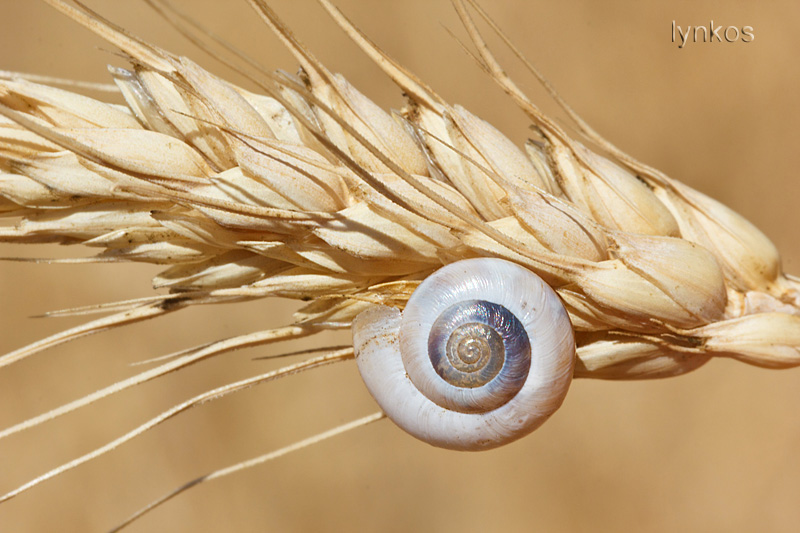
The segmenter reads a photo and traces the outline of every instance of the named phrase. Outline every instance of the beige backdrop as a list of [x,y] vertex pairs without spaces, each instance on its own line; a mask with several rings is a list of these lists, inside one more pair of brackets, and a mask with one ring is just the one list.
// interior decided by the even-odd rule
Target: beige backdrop
[[[633,383],[578,381],[555,417],[530,437],[500,450],[476,454],[445,452],[418,442],[384,421],[253,470],[203,486],[177,498],[136,525],[134,531],[305,531],[338,530],[393,531],[795,531],[800,520],[800,371],[767,371],[720,359],[683,378]],[[766,2],[690,2],[485,0],[490,12],[587,120],[624,150],[734,207],[763,229],[782,250],[786,270],[800,275],[800,246],[796,242],[800,124],[799,4],[793,0]],[[194,410],[102,458],[0,506],[0,527],[5,531],[102,531],[163,492],[200,474],[276,448],[376,410],[350,362],[264,386]],[[131,374],[130,363],[195,344],[283,323],[294,304],[259,302],[240,306],[199,309],[75,342],[0,371],[0,427],[6,427]],[[271,364],[251,359],[270,352],[260,349],[227,354],[0,443],[0,493],[131,429],[154,414],[201,391],[269,368]],[[464,36],[447,0],[379,1],[339,0],[339,5],[375,40],[449,99],[487,118],[520,143],[526,138],[526,121],[461,50],[444,27]],[[139,265],[43,265],[0,262],[0,349],[2,353],[79,323],[79,319],[28,318],[50,310],[151,294],[148,280],[158,269]],[[106,81],[105,63],[122,64],[109,47],[39,1],[3,0],[0,9],[0,68],[99,81]],[[276,0],[271,2],[321,59],[383,105],[400,107],[401,94],[344,38],[313,0]],[[294,62],[241,1],[179,0],[179,4],[270,67],[295,70]],[[242,81],[185,42],[141,2],[90,1],[91,5],[123,26],[173,51],[191,56],[216,72]],[[671,25],[707,25],[753,26],[752,43],[690,43],[683,50],[671,41]],[[0,246],[0,255],[51,256],[87,252],[49,247],[34,249]],[[509,67],[548,112],[558,113],[522,69],[506,55]]]

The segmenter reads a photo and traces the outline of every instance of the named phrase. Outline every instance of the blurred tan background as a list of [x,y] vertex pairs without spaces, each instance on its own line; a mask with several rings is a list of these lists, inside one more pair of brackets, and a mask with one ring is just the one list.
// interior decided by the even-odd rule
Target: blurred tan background
[[[535,434],[503,449],[477,454],[445,452],[418,442],[384,421],[255,469],[191,490],[136,524],[131,531],[644,531],[796,531],[800,520],[800,371],[767,371],[720,359],[684,377],[652,382],[575,381],[562,409]],[[555,84],[578,112],[614,143],[640,159],[725,202],[757,224],[782,250],[786,271],[800,275],[800,245],[797,241],[800,156],[799,4],[793,0],[767,2],[680,2],[507,0],[484,3],[500,25]],[[102,531],[174,486],[209,471],[268,451],[376,410],[350,362],[263,386],[193,410],[96,461],[0,506],[0,527],[5,531]],[[131,374],[129,363],[196,344],[284,323],[294,304],[259,303],[201,309],[77,341],[0,371],[0,427],[6,427]],[[209,388],[267,370],[276,363],[251,360],[281,347],[229,353],[0,443],[0,493],[129,430],[164,409]],[[452,102],[465,105],[521,143],[526,137],[527,122],[461,50],[442,25],[464,35],[447,0],[370,1],[338,0],[338,4],[368,35]],[[0,262],[0,354],[82,322],[78,319],[29,319],[50,310],[152,294],[148,281],[158,269],[140,265],[42,265]],[[0,68],[106,82],[105,64],[123,65],[106,44],[38,1],[3,0],[0,9]],[[321,59],[384,106],[400,107],[401,94],[346,40],[313,0],[273,0],[272,4]],[[295,71],[295,63],[242,2],[175,1],[269,67]],[[188,44],[141,2],[89,1],[90,5],[132,31],[172,51],[190,56],[217,73],[242,81]],[[754,43],[689,43],[683,50],[671,41],[671,25],[706,25],[753,26]],[[0,256],[66,256],[81,250],[0,246]],[[508,67],[548,112],[561,116],[518,65],[507,54]]]

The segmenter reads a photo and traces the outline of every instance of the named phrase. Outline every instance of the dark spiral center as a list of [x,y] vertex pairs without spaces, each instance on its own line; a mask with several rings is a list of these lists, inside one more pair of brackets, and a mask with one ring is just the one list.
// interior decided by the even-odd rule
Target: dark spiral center
[[521,322],[505,306],[482,300],[468,300],[454,305],[445,310],[434,323],[429,336],[428,346],[430,359],[438,375],[453,386],[465,388],[483,387],[503,373],[502,381],[524,380],[530,367],[530,340]]

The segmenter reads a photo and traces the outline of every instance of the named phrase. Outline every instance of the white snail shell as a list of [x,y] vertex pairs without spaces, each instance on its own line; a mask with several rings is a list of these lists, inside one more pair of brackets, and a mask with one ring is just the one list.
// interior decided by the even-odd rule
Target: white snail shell
[[557,294],[535,274],[516,264],[500,259],[480,258],[460,261],[447,265],[424,280],[411,296],[403,312],[391,307],[377,306],[360,314],[353,322],[353,338],[358,368],[369,391],[390,419],[415,437],[439,447],[462,450],[490,449],[520,438],[540,426],[562,403],[572,378],[575,358],[575,345],[570,319]]

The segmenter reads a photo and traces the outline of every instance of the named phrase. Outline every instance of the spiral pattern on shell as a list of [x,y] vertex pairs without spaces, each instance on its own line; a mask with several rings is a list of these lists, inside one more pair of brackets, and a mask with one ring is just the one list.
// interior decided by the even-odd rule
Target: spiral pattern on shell
[[352,326],[359,371],[372,395],[390,418],[409,433],[435,446],[466,450],[489,449],[517,439],[537,428],[561,405],[571,381],[575,356],[575,344],[568,315],[556,293],[537,276],[519,265],[500,259],[481,258],[461,261],[445,266],[427,278],[412,295],[402,313],[394,308],[377,306],[359,315]]

